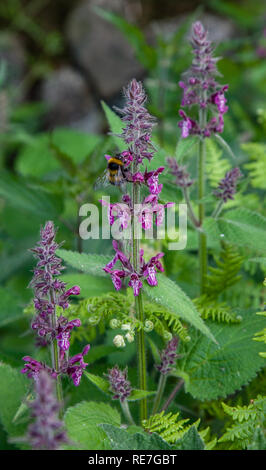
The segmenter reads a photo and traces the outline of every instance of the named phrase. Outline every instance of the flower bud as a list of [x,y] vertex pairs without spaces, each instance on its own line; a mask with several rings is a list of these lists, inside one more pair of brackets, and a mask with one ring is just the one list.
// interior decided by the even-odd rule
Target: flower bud
[[130,343],[134,342],[134,338],[135,339],[133,334],[128,332],[125,336],[125,337],[129,343]]
[[117,348],[125,347],[126,343],[125,345],[124,337],[121,335],[116,335],[113,340],[113,344],[117,347],[119,347]]

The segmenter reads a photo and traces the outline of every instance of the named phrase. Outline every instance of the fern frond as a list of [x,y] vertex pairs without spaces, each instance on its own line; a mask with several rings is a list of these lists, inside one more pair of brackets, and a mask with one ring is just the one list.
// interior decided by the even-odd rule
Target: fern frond
[[[193,425],[187,425],[189,419],[179,419],[180,412],[175,413],[177,414],[170,413],[166,414],[163,410],[161,413],[158,413],[150,417],[149,419],[142,422],[144,429],[150,432],[155,432],[159,434],[163,439],[169,443],[174,443]],[[200,425],[198,422],[194,424]]]
[[210,298],[217,298],[219,294],[239,281],[242,277],[238,275],[244,260],[244,258],[240,255],[235,246],[225,242],[222,242],[222,249],[220,259],[216,258],[215,257],[216,267],[210,267],[209,270],[210,274],[206,275],[205,286],[205,291],[206,295]]
[[266,189],[266,182],[265,178],[266,170],[266,145],[262,143],[255,142],[253,143],[246,143],[241,146],[244,151],[250,156],[251,162],[244,165],[244,167],[248,170],[251,181],[251,185],[255,188],[262,189]]
[[224,177],[226,173],[230,168],[230,164],[228,160],[223,157],[223,153],[215,142],[211,139],[206,139],[206,170],[209,182],[212,188],[216,188],[220,180]]
[[201,316],[205,320],[210,319],[214,321],[226,323],[239,323],[242,319],[242,317],[233,313],[230,307],[223,302],[218,302],[209,298],[205,294],[200,297],[193,300]]
[[223,403],[222,404],[224,410],[232,419],[233,423],[226,431],[219,440],[218,442],[236,442],[237,447],[239,447],[243,449],[248,447],[252,443],[255,429],[265,430],[266,404],[266,396],[257,395],[259,396],[247,406],[234,406],[232,407]]

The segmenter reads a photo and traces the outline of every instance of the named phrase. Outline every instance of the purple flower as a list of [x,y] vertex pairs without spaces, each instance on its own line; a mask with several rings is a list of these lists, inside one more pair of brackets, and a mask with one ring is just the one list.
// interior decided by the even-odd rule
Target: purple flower
[[122,121],[126,123],[125,127],[120,136],[128,146],[128,151],[130,154],[130,159],[138,164],[142,162],[144,158],[151,159],[154,153],[154,149],[151,143],[151,133],[154,123],[154,119],[148,112],[145,106],[145,103],[147,98],[141,82],[139,82],[134,78],[129,84],[127,88],[124,89],[124,94],[126,101],[126,103],[123,109],[115,108],[122,116]]
[[126,370],[122,371],[117,367],[119,366],[116,366],[111,369],[108,370],[108,374],[106,374],[108,380],[110,384],[110,388],[111,390],[114,394],[113,399],[118,399],[122,402],[124,401],[130,396],[131,392],[131,385],[129,381],[127,379],[127,368]]
[[[139,271],[137,272],[135,271],[129,258],[123,253],[118,249],[118,245],[116,241],[113,241],[113,246],[116,251],[114,258],[102,269],[107,273],[111,275],[112,281],[116,290],[120,290],[122,286],[122,279],[129,276],[128,286],[133,288],[134,296],[138,296],[141,288],[143,287],[143,282],[141,281],[145,278],[150,285],[157,285],[157,281],[156,274],[159,271],[164,271],[163,267],[159,259],[164,256],[164,253],[159,253],[155,256],[150,259],[146,264],[143,257],[143,250],[140,250],[139,263]],[[121,269],[113,269],[113,268],[117,261],[121,261]]]
[[36,397],[34,401],[29,403],[32,417],[35,420],[29,425],[26,438],[33,450],[58,450],[62,444],[68,443],[67,435],[63,427],[64,426],[63,422],[58,419],[58,413],[60,406],[54,395],[54,381],[48,373],[44,369],[39,372],[38,379],[35,383],[35,389]]
[[82,353],[77,354],[62,364],[61,368],[63,373],[67,374],[73,381],[74,385],[77,386],[80,384],[81,378],[84,370],[87,366],[88,364],[84,362],[84,357],[88,352],[90,348],[90,345],[86,345],[83,350]]
[[185,75],[184,80],[179,82],[179,86],[183,89],[183,97],[181,102],[181,106],[191,108],[194,106],[198,108],[198,112],[203,109],[206,109],[207,121],[202,128],[198,120],[190,118],[182,109],[179,113],[183,119],[177,124],[181,129],[181,137],[186,138],[192,134],[197,134],[208,138],[213,133],[219,133],[223,132],[223,116],[228,110],[224,93],[228,90],[228,85],[222,86],[216,81],[216,76],[219,75],[216,64],[218,59],[213,56],[213,49],[211,43],[208,39],[208,33],[199,21],[192,25],[192,34],[191,38],[192,50],[194,57],[191,66]]
[[70,296],[79,295],[80,291],[79,286],[74,286],[66,291],[66,283],[61,281],[57,277],[64,268],[61,259],[56,256],[56,251],[59,247],[55,240],[56,231],[53,222],[48,221],[40,231],[41,238],[36,247],[31,250],[38,261],[35,269],[33,278],[30,284],[34,291],[35,296],[34,300],[34,304],[36,311],[36,315],[32,322],[32,328],[37,332],[40,337],[48,343],[56,337],[58,333],[57,329],[57,325],[52,325],[51,317],[55,312],[57,305],[65,309],[69,306],[68,300]]
[[43,363],[40,362],[34,359],[30,356],[26,356],[22,358],[26,363],[24,367],[21,371],[21,373],[26,374],[27,374],[28,378],[32,378],[36,381],[39,377],[41,371],[46,371],[51,377],[56,378],[57,376],[57,372]]
[[239,168],[237,167],[227,172],[225,178],[222,179],[219,184],[217,189],[213,192],[216,197],[223,200],[225,204],[226,203],[228,199],[234,199],[233,195],[236,193],[236,188],[238,180],[242,175]]
[[144,180],[149,188],[151,194],[153,194],[157,195],[161,192],[163,185],[158,183],[158,178],[160,174],[164,171],[164,167],[160,167],[156,170],[148,172],[147,169],[144,174]]
[[177,337],[173,337],[168,343],[166,347],[161,353],[161,362],[160,364],[155,366],[160,372],[161,374],[166,375],[171,371],[172,367],[175,363],[175,361],[178,356],[176,352],[178,344],[178,339]]

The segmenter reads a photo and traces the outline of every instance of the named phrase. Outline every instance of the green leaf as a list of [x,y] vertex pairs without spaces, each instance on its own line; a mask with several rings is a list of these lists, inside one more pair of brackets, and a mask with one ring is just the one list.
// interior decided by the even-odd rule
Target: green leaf
[[43,218],[52,219],[62,212],[63,207],[62,200],[39,187],[31,185],[31,187],[25,180],[17,178],[10,174],[7,172],[2,172],[0,182],[0,197],[3,197],[7,203],[14,207],[19,211],[20,210],[37,214]]
[[[121,134],[122,131],[124,126],[122,121],[118,115],[110,109],[108,105],[104,102],[102,101],[101,103],[112,134]],[[122,139],[116,136],[117,135],[112,135],[112,137],[116,145],[121,152],[125,149],[125,145]]]
[[98,388],[103,392],[109,394],[110,394],[110,385],[108,381],[102,377],[92,374],[86,371],[84,371],[85,376]]
[[106,256],[95,254],[88,254],[75,252],[68,250],[63,249],[59,249],[56,253],[61,258],[70,266],[88,274],[92,274],[95,276],[107,277],[107,274],[103,271],[103,267],[110,261],[110,258]]
[[243,319],[241,323],[237,324],[217,324],[207,320],[206,322],[211,332],[218,341],[219,347],[211,342],[197,331],[190,331],[191,341],[188,343],[182,343],[180,352],[183,357],[179,364],[179,368],[185,371],[189,376],[189,382],[185,382],[186,391],[199,400],[214,400],[218,398],[223,398],[239,389],[251,381],[265,364],[265,360],[259,356],[260,348],[260,343],[253,341],[253,337],[255,333],[263,328],[266,321],[254,312],[239,312]]
[[76,443],[78,450],[97,450],[101,449],[103,450],[110,449],[110,445],[103,430],[98,425],[106,422],[109,425],[120,426],[120,416],[117,410],[106,403],[100,402],[88,402],[84,401],[72,407],[69,407],[65,415],[65,423],[69,439],[75,443]]
[[217,221],[220,234],[223,234],[225,240],[226,240],[240,246],[246,246],[258,251],[265,253],[266,249],[266,218],[259,214],[244,208],[239,208],[227,212],[221,217]]
[[28,390],[29,382],[27,378],[18,370],[6,364],[0,363],[0,381],[1,385],[0,390],[0,419],[7,433],[13,436],[20,436],[24,434],[25,430],[25,423],[17,425],[13,420],[20,406],[22,401],[26,396]]
[[204,450],[205,446],[204,443],[195,426],[191,426],[188,430],[175,444],[175,449],[182,450]]
[[184,139],[185,138],[180,138],[177,145],[175,153],[175,156],[177,160],[178,161],[182,160],[187,153],[192,150],[192,149],[198,141],[198,138],[196,137],[191,137]]
[[72,129],[67,129],[61,128],[49,133],[41,134],[32,139],[29,144],[24,146],[16,161],[16,170],[21,174],[25,176],[41,177],[64,166],[63,156],[60,162],[60,158],[56,158],[57,154],[64,155],[69,158],[71,164],[75,166],[83,162],[86,157],[92,153],[101,140],[100,136],[85,133]]
[[102,424],[101,427],[105,432],[110,440],[112,448],[112,450],[169,450],[174,449],[157,434],[155,433],[149,435],[145,433],[140,433],[130,434],[124,430],[109,424]]
[[70,273],[69,274],[65,274],[61,276],[61,280],[67,283],[69,286],[78,285],[81,289],[80,297],[86,298],[91,297],[95,297],[100,295],[109,291],[113,291],[113,285],[111,279],[106,279],[104,283],[101,277],[90,274]]
[[149,286],[146,282],[144,285],[144,289],[147,295],[154,301],[164,306],[171,312],[177,315],[178,319],[180,317],[202,332],[205,335],[214,342],[216,342],[215,338],[201,318],[190,298],[185,293],[177,284],[162,274],[157,274],[158,286]]
[[157,392],[155,391],[149,391],[145,390],[133,389],[131,392],[130,396],[126,399],[129,401],[135,401],[140,400],[144,398],[149,397],[155,394]]

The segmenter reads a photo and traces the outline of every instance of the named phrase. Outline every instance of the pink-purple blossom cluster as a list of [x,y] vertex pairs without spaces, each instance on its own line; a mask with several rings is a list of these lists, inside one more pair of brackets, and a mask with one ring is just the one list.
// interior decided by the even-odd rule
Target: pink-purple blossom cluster
[[214,133],[222,133],[224,126],[224,115],[228,109],[226,102],[225,93],[228,89],[228,85],[221,86],[216,80],[216,76],[219,75],[216,65],[218,58],[213,57],[213,48],[211,43],[208,39],[208,33],[200,22],[198,21],[193,24],[191,41],[194,57],[191,66],[185,75],[184,80],[180,81],[179,84],[183,91],[183,97],[180,105],[189,109],[195,106],[198,111],[206,110],[207,114],[206,122],[200,123],[199,119],[189,116],[182,108],[179,113],[182,120],[177,124],[181,129],[181,134],[184,139],[191,135],[200,135],[204,137],[209,137]]
[[[139,292],[143,285],[143,280],[146,279],[149,285],[153,286],[157,285],[156,271],[163,271],[163,267],[160,260],[164,255],[164,253],[159,253],[155,256],[150,258],[149,262],[145,262],[143,257],[144,253],[144,250],[140,250],[139,265],[139,269],[137,273],[134,269],[130,259],[119,248],[117,240],[113,240],[113,247],[116,252],[114,258],[103,268],[106,273],[110,274],[115,288],[116,290],[120,290],[122,286],[122,279],[129,277],[128,287],[132,287],[135,296],[139,296]],[[118,260],[121,264],[121,269],[113,269]]]
[[57,340],[59,352],[59,369],[56,371],[37,361],[26,355],[24,359],[27,363],[21,371],[36,380],[41,370],[46,369],[53,377],[64,372],[71,377],[75,385],[79,385],[80,380],[83,370],[86,365],[83,360],[83,356],[88,352],[89,345],[85,348],[83,352],[69,359],[68,354],[70,343],[71,332],[74,327],[78,327],[82,324],[79,319],[69,320],[62,315],[58,316],[57,311],[58,307],[64,310],[69,306],[68,300],[70,296],[79,295],[80,291],[79,286],[74,286],[70,289],[66,289],[66,283],[57,278],[64,268],[62,265],[61,259],[56,256],[56,251],[59,246],[55,240],[56,233],[53,222],[48,221],[40,233],[41,237],[36,247],[32,249],[34,255],[38,260],[30,286],[34,291],[34,303],[36,314],[32,322],[31,326],[41,340],[40,344],[45,346]]
[[131,385],[127,378],[127,370],[126,368],[123,372],[117,367],[119,366],[114,366],[113,368],[108,370],[108,374],[106,374],[108,380],[110,385],[110,389],[113,393],[113,399],[118,399],[122,402],[126,400],[129,396],[130,395],[132,390]]
[[63,427],[63,422],[58,417],[58,413],[60,406],[54,394],[54,381],[48,372],[44,369],[38,374],[38,378],[35,383],[35,390],[36,396],[35,400],[29,403],[29,407],[31,410],[31,417],[33,418],[33,422],[29,425],[26,439],[33,450],[58,450],[62,444],[68,443],[67,435]]
[[166,348],[161,352],[161,360],[160,364],[156,365],[155,367],[159,370],[162,375],[167,375],[171,370],[178,356],[176,351],[177,349],[178,343],[178,339],[177,337],[173,337],[167,344]]
[[[147,111],[145,104],[147,98],[141,82],[133,79],[124,91],[126,101],[124,109],[116,109],[122,116],[122,121],[127,123],[119,136],[123,139],[128,148],[119,155],[126,169],[126,180],[130,186],[145,186],[149,192],[137,205],[129,194],[124,194],[121,203],[110,204],[103,200],[99,201],[104,205],[107,205],[110,226],[118,220],[120,229],[125,229],[131,226],[136,220],[145,231],[151,229],[154,221],[157,226],[161,225],[164,219],[164,209],[173,203],[162,204],[158,202],[163,185],[159,183],[159,176],[165,169],[161,166],[154,170],[142,169],[138,168],[146,158],[149,162],[153,157],[155,150],[151,142],[151,134],[154,123],[154,119]],[[157,285],[156,271],[164,271],[160,259],[164,253],[158,254],[145,263],[141,250],[137,270],[132,260],[132,255],[123,253],[123,247],[114,241],[113,246],[116,253],[113,259],[103,269],[110,274],[114,285],[117,290],[121,289],[123,279],[128,278],[128,286],[133,288],[134,295],[138,297],[144,278],[152,286]],[[114,269],[115,265],[119,260],[120,266]],[[112,158],[106,154],[107,159]]]

